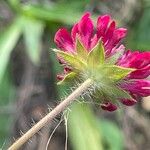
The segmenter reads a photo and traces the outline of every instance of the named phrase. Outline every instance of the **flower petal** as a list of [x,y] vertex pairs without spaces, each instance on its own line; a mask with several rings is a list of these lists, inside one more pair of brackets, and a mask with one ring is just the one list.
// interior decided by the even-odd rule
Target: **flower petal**
[[56,33],[55,36],[54,41],[61,50],[70,52],[74,52],[74,48],[72,39],[68,32],[65,28],[61,28],[63,29],[59,29]]
[[76,37],[79,32],[78,27],[78,23],[74,25],[71,31],[71,36],[74,42],[76,41]]
[[100,105],[103,110],[110,111],[115,111],[117,108],[117,106],[109,102],[107,102],[105,103]]
[[121,99],[121,103],[127,106],[132,106],[138,102],[134,99]]
[[67,74],[72,71],[72,68],[68,66],[65,66],[64,69],[64,73]]
[[95,34],[91,40],[90,49],[91,49],[97,44],[98,40],[97,34]]
[[138,70],[134,71],[128,75],[128,78],[131,79],[142,79],[147,78],[150,74],[150,65],[147,66],[141,69],[136,69]]
[[143,97],[150,96],[150,81],[148,80],[142,80],[138,79],[140,80],[136,79],[138,80],[134,80],[129,83],[125,84],[125,83],[122,85],[121,86],[124,90],[128,91],[133,94],[136,94]]
[[139,69],[144,67],[150,64],[150,52],[141,52],[143,53],[139,53],[136,58],[137,59],[132,60],[130,63],[130,67],[133,67]]
[[90,46],[91,37],[92,37],[94,29],[93,23],[91,19],[88,17],[90,17],[90,13],[85,13],[85,15],[83,16],[78,24],[79,36],[82,43],[83,43],[87,50],[89,50]]
[[137,51],[133,52],[132,53],[129,49],[122,57],[118,62],[118,65],[126,67],[136,68],[137,69],[141,69],[145,67],[150,64],[150,52],[143,52],[141,53]]
[[111,39],[113,35],[113,31],[114,32],[116,26],[114,21],[113,20],[107,30],[104,40],[104,42],[105,42]]
[[64,79],[64,74],[57,74],[57,80],[61,81],[62,80]]
[[127,29],[123,28],[119,28],[115,30],[114,31],[112,37],[105,46],[106,50],[107,51],[111,52],[111,49],[115,47],[126,35],[127,33]]
[[108,15],[103,15],[105,16],[100,16],[97,21],[97,34],[98,38],[103,37],[104,37],[105,34],[110,20],[110,16]]
[[57,55],[58,62],[61,64],[66,64],[65,60],[61,57]]

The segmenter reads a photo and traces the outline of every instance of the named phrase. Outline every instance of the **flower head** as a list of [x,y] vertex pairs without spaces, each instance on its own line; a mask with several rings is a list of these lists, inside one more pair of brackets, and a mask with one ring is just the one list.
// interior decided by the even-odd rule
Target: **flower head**
[[112,111],[116,110],[119,103],[120,102],[125,105],[129,106],[134,105],[137,101],[138,96],[150,96],[150,81],[145,79],[150,75],[150,52],[139,52],[137,51],[133,52],[130,50],[125,50],[125,46],[120,44],[122,40],[127,34],[127,30],[124,28],[117,28],[114,20],[108,15],[98,17],[96,29],[95,30],[93,22],[90,17],[90,13],[85,13],[79,22],[74,25],[71,31],[71,34],[64,28],[58,30],[55,36],[54,40],[59,50],[54,50],[57,54],[59,62],[64,65],[64,73],[57,76],[61,83],[75,80],[79,82],[88,78],[93,79],[93,88],[92,99],[100,101],[101,108],[108,111]]

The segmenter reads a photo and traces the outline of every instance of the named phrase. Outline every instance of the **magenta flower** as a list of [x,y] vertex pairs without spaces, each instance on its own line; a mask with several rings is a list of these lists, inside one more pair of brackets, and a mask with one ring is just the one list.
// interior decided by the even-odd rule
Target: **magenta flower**
[[54,40],[57,46],[61,50],[54,50],[57,54],[59,62],[64,66],[64,73],[57,76],[59,83],[74,81],[74,80],[80,82],[85,80],[90,77],[94,82],[93,87],[93,92],[91,98],[100,102],[101,108],[108,111],[112,111],[116,110],[120,102],[125,105],[129,106],[134,105],[137,101],[138,97],[144,97],[150,95],[150,82],[146,79],[150,74],[150,52],[139,52],[137,51],[133,52],[129,50],[126,51],[124,46],[120,44],[123,38],[126,36],[127,32],[126,28],[117,28],[115,22],[107,15],[102,16],[98,17],[96,29],[94,27],[93,22],[90,17],[90,13],[85,13],[79,22],[74,25],[72,29],[71,34],[64,28],[58,30],[55,36]]

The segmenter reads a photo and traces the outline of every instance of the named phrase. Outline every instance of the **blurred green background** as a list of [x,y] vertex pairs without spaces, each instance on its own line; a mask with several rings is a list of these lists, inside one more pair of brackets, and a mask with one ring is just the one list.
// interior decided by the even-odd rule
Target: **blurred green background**
[[[60,0],[1,0],[0,3],[0,149],[6,149],[16,139],[30,128],[34,124],[39,120],[65,96],[69,91],[67,86],[56,86],[56,74],[60,72],[61,68],[56,59],[54,53],[49,49],[55,47],[53,40],[55,32],[61,27],[65,27],[69,29],[82,15],[86,11],[92,12],[93,18],[102,14],[110,14],[113,18],[117,20],[119,26],[123,26],[128,28],[128,36],[124,42],[129,49],[136,50],[150,50],[150,0]],[[58,116],[51,125],[44,128],[25,145],[21,148],[25,150],[45,150],[47,145],[47,150],[64,150],[66,144],[69,150],[143,150],[150,150],[150,134],[149,130],[150,118],[150,98],[141,100],[136,106],[129,108],[125,108],[122,106],[120,110],[112,113],[105,112],[100,109],[98,105],[90,104],[81,102],[73,104],[64,114],[65,117]],[[60,124],[54,133],[48,145],[48,139],[58,124]]]

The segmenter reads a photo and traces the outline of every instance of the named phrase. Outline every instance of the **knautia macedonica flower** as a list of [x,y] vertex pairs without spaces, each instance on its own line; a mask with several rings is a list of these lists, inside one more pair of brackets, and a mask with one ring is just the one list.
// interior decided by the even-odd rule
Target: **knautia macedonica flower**
[[63,64],[64,68],[64,73],[57,76],[60,81],[59,84],[76,80],[80,82],[85,80],[89,78],[93,80],[93,91],[91,97],[100,103],[102,109],[109,111],[114,111],[121,103],[128,106],[134,105],[137,101],[137,97],[144,97],[150,95],[150,81],[145,79],[150,75],[150,52],[144,52],[125,50],[124,46],[120,44],[122,39],[126,36],[127,30],[124,28],[117,28],[115,21],[111,19],[109,15],[99,16],[97,20],[97,25],[95,30],[93,23],[90,17],[90,13],[85,13],[79,22],[74,25],[72,29],[71,34],[64,28],[58,30],[55,36],[55,42],[60,50],[55,49],[55,51],[61,64]]

